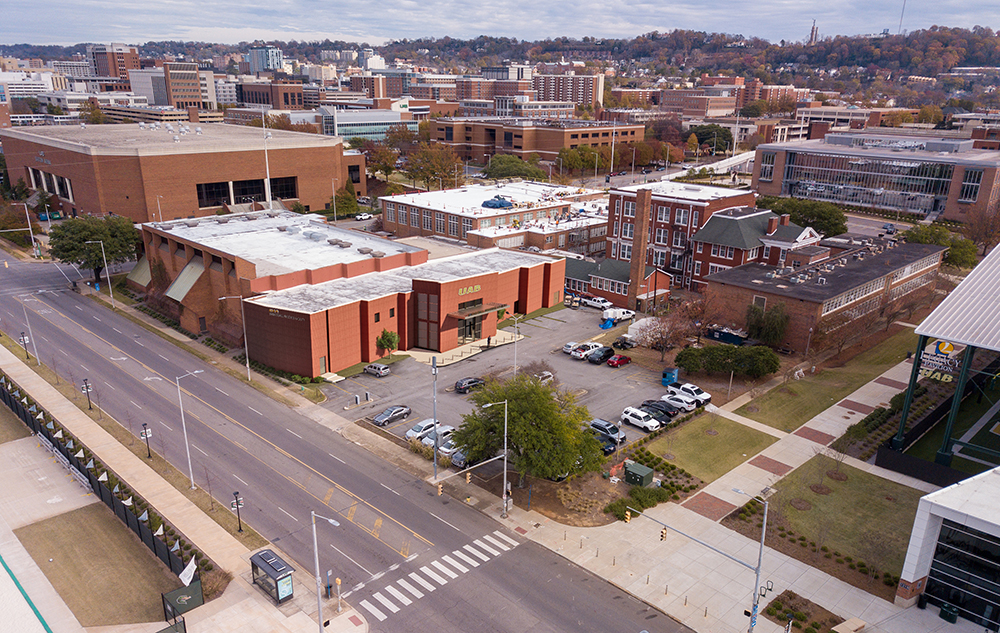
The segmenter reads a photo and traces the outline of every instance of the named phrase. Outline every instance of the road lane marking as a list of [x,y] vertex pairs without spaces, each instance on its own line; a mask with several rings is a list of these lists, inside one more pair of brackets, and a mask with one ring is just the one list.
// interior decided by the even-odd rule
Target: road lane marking
[[400,602],[405,606],[412,604],[412,600],[411,600],[401,592],[394,587],[390,586],[385,586],[385,591],[392,595],[396,600]]
[[222,390],[217,387],[215,387],[215,389],[224,395],[228,397],[229,397],[229,394],[228,394]]
[[457,578],[458,574],[454,572],[439,561],[434,561],[430,564],[443,573],[450,577],[452,579]]
[[513,539],[502,533],[502,532],[498,530],[493,532],[493,534],[507,542],[512,546],[510,547],[516,547],[519,543]]
[[466,573],[470,570],[450,556],[444,555],[440,559],[451,565],[462,573]]
[[133,401],[130,400],[131,404],[132,404],[141,410],[142,410],[142,407]]
[[499,548],[504,551],[508,551],[510,548],[498,540],[494,538],[489,535],[484,535],[483,539],[489,542],[493,545]]
[[475,556],[479,558],[484,562],[489,560],[489,558],[474,548],[469,545],[465,545],[463,548]]
[[299,519],[293,515],[289,513],[279,506],[277,506],[279,510],[285,514],[289,517],[297,521],[299,521]]
[[473,543],[485,551],[495,556],[499,556],[500,552],[487,545],[480,540],[475,540]]
[[376,517],[374,524],[370,532],[377,539],[383,523],[382,517]]
[[207,457],[209,457],[209,455],[204,451],[197,446],[198,445],[191,444],[191,446],[200,452]]
[[120,334],[122,334],[122,332],[116,328],[113,327],[112,329],[116,332]]
[[64,351],[61,349],[59,350],[63,355],[68,357],[68,354]]
[[105,385],[113,390],[116,390],[111,384],[105,381]]
[[302,436],[287,428],[286,427],[286,431],[299,438],[299,439],[303,439]]
[[380,485],[399,497],[400,493],[393,489],[383,483],[380,482]]
[[81,364],[81,366],[84,370],[89,372],[91,370],[85,366]]
[[361,600],[358,605],[362,607],[370,613],[380,621],[384,621],[387,617],[386,615],[366,600]]
[[448,581],[430,569],[426,566],[420,568],[420,570],[426,575],[437,582],[441,585],[446,585]]
[[236,475],[234,474],[233,473],[234,478],[235,478],[239,481],[245,486],[249,486],[249,484]]
[[76,309],[82,311],[82,308],[79,306],[74,306]]
[[371,576],[371,572],[358,563],[353,559],[341,550],[335,546],[331,544],[330,546],[343,556],[348,560],[363,570],[363,571]]
[[429,592],[433,592],[435,589],[435,587],[424,579],[424,578],[415,573],[410,573],[408,576],[412,579],[418,584],[420,584],[423,588]]
[[466,563],[474,567],[478,567],[479,563],[472,558],[468,556],[460,550],[456,550],[452,553],[456,556],[460,558]]
[[328,453],[328,455],[337,461],[343,464],[345,464],[347,463],[343,460],[337,457],[332,454]]
[[160,358],[164,360],[169,362],[169,359],[161,354],[157,354]]
[[164,426],[170,431],[172,432],[173,430],[171,427],[164,422],[160,421],[160,423]]
[[418,599],[423,597],[424,593],[420,591],[404,579],[400,579],[396,582],[398,584],[409,592],[413,596]]
[[94,319],[100,322],[102,320],[96,316],[93,316]]
[[249,409],[259,415],[263,416],[264,415],[252,407],[248,406]]
[[460,529],[446,521],[440,517],[433,513],[429,513],[429,514],[443,523],[444,523],[450,527],[451,527],[457,531],[461,531]]

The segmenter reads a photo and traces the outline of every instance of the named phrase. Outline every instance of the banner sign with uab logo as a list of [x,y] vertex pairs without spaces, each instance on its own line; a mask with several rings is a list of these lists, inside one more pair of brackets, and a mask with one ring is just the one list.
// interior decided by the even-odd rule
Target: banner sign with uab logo
[[162,595],[165,619],[171,620],[205,603],[200,579],[195,579],[188,586],[180,588]]
[[953,372],[959,369],[959,361],[953,344],[946,341],[937,341],[930,353],[924,353],[921,358],[920,376],[951,383],[954,379]]

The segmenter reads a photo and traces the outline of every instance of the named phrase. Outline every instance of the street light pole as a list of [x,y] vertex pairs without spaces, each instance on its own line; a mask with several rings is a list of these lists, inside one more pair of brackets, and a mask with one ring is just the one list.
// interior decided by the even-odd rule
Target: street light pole
[[237,491],[233,493],[234,495],[234,504],[236,509],[238,520],[238,533],[243,533],[242,526],[240,509],[241,505],[241,502],[238,491]]
[[182,393],[179,379],[204,372],[201,370],[194,370],[176,378],[175,382],[177,386],[178,400],[180,410],[180,414],[188,464],[189,468],[190,486],[192,490],[196,489],[193,474],[193,469],[190,451],[190,445],[188,440],[184,410],[182,402]]
[[249,383],[251,380],[251,373],[249,361],[248,346],[248,342],[244,309],[242,296],[226,296],[218,298],[221,301],[231,299],[240,299],[241,318],[245,347],[245,357],[248,381]]
[[147,448],[147,458],[151,459],[151,454],[149,442],[149,432],[147,423],[143,423],[143,436],[145,440]]
[[[40,358],[37,351],[37,344],[32,331],[25,304],[20,299],[25,296],[32,296],[29,294],[25,294],[21,295],[18,295],[17,298],[21,304],[24,314],[29,336],[36,360],[36,364],[40,364]],[[26,354],[26,361],[28,358],[28,353],[26,343],[24,340],[24,334],[22,331],[22,343],[24,346]]]
[[115,305],[111,280],[111,275],[107,263],[104,245],[102,240],[91,240],[84,243],[87,244],[98,243],[101,245],[103,264],[104,262],[104,270],[107,276],[109,293],[113,310],[115,309]]
[[437,459],[438,439],[438,428],[437,403],[436,397],[437,391],[437,377],[438,373],[437,362],[437,357],[433,355],[432,360],[433,392],[432,396],[433,402],[433,407],[432,411],[434,422],[435,443],[433,459],[434,469],[434,479],[437,480],[437,471],[438,463]]
[[[322,598],[321,593],[322,581],[319,563],[318,548],[318,540],[316,526],[316,518],[318,517],[327,521],[335,527],[340,526],[339,522],[311,511],[311,517],[314,552],[314,560],[316,577],[317,615],[317,621],[319,633],[324,633],[324,628],[322,611]],[[338,611],[340,610],[338,603]]]
[[157,203],[157,207],[159,218],[159,220],[162,224],[163,220],[162,215],[162,211],[160,205],[160,201],[161,195],[156,195]]
[[[264,143],[265,165],[266,172],[265,187],[265,193],[268,205],[268,210],[272,210],[272,202],[270,181],[269,168],[269,163],[267,147],[267,140],[272,137],[271,132],[266,132],[264,136]],[[263,113],[264,126],[266,130],[266,112]]]
[[513,374],[515,378],[517,374],[517,344],[519,336],[519,320],[524,318],[527,315],[519,315],[515,314],[511,316],[514,321],[515,330],[514,351],[514,365]]
[[92,410],[92,405],[90,395],[90,389],[91,387],[87,378],[83,378],[83,389],[87,397],[88,403],[88,410]]
[[503,404],[504,408],[503,461],[503,485],[501,499],[502,497],[502,509],[501,518],[507,518],[508,495],[507,472],[507,443],[508,439],[507,435],[508,427],[508,402],[506,399],[501,402],[488,403],[483,405],[482,408],[485,409],[495,405]]
[[30,244],[31,256],[35,258],[35,243],[33,235],[33,231],[31,225],[29,210],[27,203],[18,203],[25,207],[25,212],[28,230],[29,230]]
[[336,185],[339,181],[339,178],[332,178],[333,195],[332,200],[333,206],[334,224],[336,224],[337,216],[337,189]]
[[[767,525],[768,507],[768,501],[764,498],[760,498],[764,505],[764,510],[758,558],[757,564],[755,570],[755,581],[753,597],[753,605],[748,633],[753,633],[759,611],[760,593],[760,580],[765,537]],[[740,489],[733,488],[733,491],[756,500],[758,497],[745,492]]]

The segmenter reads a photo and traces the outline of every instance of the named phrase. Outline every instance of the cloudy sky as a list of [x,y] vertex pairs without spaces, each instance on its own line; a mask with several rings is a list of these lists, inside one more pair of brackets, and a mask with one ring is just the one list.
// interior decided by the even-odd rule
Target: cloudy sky
[[[805,40],[815,19],[821,36],[848,35],[898,30],[904,0],[627,0],[419,0],[272,0],[268,2],[229,0],[161,0],[133,3],[110,0],[43,0],[39,2],[5,2],[0,23],[0,45],[17,43],[58,44],[123,42],[137,45],[152,40],[178,40],[234,43],[259,39],[302,40],[340,39],[377,44],[392,39],[448,36],[465,39],[485,34],[531,40],[562,36],[630,37],[656,30],[691,29],[762,37],[775,42]],[[1000,30],[1000,3],[969,0],[907,0],[901,28],[907,31],[938,25],[964,27],[985,26]]]

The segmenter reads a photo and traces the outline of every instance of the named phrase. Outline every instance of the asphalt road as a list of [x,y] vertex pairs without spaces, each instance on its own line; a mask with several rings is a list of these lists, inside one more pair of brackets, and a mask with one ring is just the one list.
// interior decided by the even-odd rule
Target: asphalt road
[[[430,485],[354,446],[338,433],[303,416],[86,297],[67,290],[69,279],[82,279],[75,269],[50,263],[24,263],[2,253],[10,268],[0,268],[0,328],[13,337],[28,329],[23,316],[26,309],[41,361],[78,385],[86,377],[94,387],[93,401],[137,436],[145,422],[153,431],[151,446],[188,474],[176,378],[190,373],[180,381],[194,479],[226,507],[236,491],[244,498],[243,519],[289,554],[300,569],[312,570],[311,508],[340,521],[339,528],[320,521],[320,568],[342,578],[349,602],[362,608],[374,631],[398,630],[404,620],[407,631],[439,631],[445,628],[491,631],[639,630],[678,631],[687,629],[552,553],[500,528],[492,519],[446,496],[438,497]],[[613,371],[605,367],[580,366],[566,371]],[[439,401],[455,394],[440,394]]]
[[898,222],[879,217],[847,214],[847,220],[848,232],[853,233],[870,236],[877,236],[885,233],[884,224],[893,224],[900,233],[912,228],[912,224],[905,222]]

